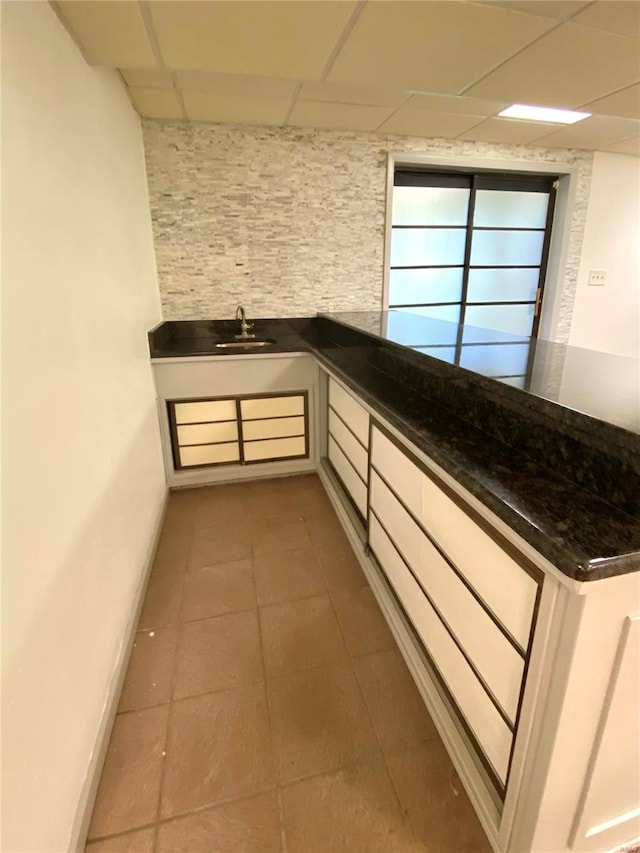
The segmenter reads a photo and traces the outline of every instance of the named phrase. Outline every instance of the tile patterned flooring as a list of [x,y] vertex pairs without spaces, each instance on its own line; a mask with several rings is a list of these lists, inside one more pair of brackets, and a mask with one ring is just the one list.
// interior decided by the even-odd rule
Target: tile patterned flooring
[[490,848],[317,476],[303,476],[172,492],[145,599],[91,823],[86,853],[216,853],[220,851],[311,853],[380,851],[384,853],[489,852]]

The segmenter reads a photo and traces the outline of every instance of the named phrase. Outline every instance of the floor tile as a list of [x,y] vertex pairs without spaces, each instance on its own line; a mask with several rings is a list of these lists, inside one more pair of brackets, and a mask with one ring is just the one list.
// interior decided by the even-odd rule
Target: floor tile
[[317,475],[308,476],[296,478],[295,493],[299,514],[306,519],[310,519],[320,516],[333,513],[333,509],[328,496]]
[[197,529],[193,531],[192,537],[188,568],[195,569],[205,566],[246,559],[251,556],[251,545],[248,526],[246,522]]
[[167,536],[174,535],[188,535],[191,531],[193,527],[195,510],[195,506],[192,501],[174,500],[170,497],[168,502],[167,507],[163,521],[162,534]]
[[461,853],[490,853],[491,848],[440,739],[434,739],[418,746],[414,745],[387,758],[389,769],[403,808],[407,811],[417,838],[431,853],[449,853],[454,850]]
[[179,618],[184,584],[184,574],[180,572],[151,576],[147,589],[138,626],[138,630],[163,627],[177,622]]
[[332,511],[320,516],[314,516],[306,521],[306,525],[309,532],[310,539],[315,546],[320,546],[340,553],[345,556],[351,554],[352,550],[348,539],[337,516]]
[[168,716],[168,704],[151,709],[117,715],[108,749],[89,831],[89,839],[134,829],[155,821],[157,812]]
[[354,655],[366,654],[380,650],[395,647],[395,641],[381,611],[374,595],[369,586],[362,586],[352,589],[344,589],[333,592],[331,598],[350,653]]
[[260,615],[266,672],[268,676],[327,663],[347,655],[344,642],[329,596],[325,595],[261,608]]
[[184,572],[186,567],[190,544],[190,532],[167,532],[166,524],[159,539],[152,569],[152,577],[174,572]]
[[256,600],[251,560],[242,560],[211,566],[204,566],[190,571],[186,576],[181,618],[183,622],[256,608]]
[[354,664],[358,680],[383,749],[386,753],[413,744],[418,744],[427,739],[438,738],[438,733],[410,673],[399,651],[395,648],[354,659]]
[[247,496],[247,503],[248,511],[251,517],[258,520],[276,516],[284,516],[295,519],[300,517],[299,506],[297,502],[295,493],[286,485],[274,480],[270,482],[275,485],[263,490],[255,490]]
[[188,623],[182,626],[179,638],[176,667],[174,697],[178,699],[208,692],[255,682],[264,678],[257,612],[241,612]]
[[219,692],[175,702],[172,707],[161,808],[161,817],[169,817],[198,808],[263,792],[273,788],[275,781],[269,723],[264,683]]
[[257,555],[252,559],[257,593],[258,604],[262,605],[286,602],[312,596],[326,591],[318,559],[312,547]]
[[349,546],[345,548],[341,547],[337,548],[325,546],[317,546],[316,551],[320,564],[323,577],[328,589],[333,592],[341,589],[361,587],[367,583],[361,567],[355,555]]
[[156,853],[217,853],[221,851],[237,851],[241,853],[279,853],[282,849],[279,805],[277,791],[271,791],[252,798],[200,811],[194,814],[172,820],[160,825]]
[[137,633],[122,691],[118,711],[136,710],[170,701],[171,695],[171,685],[178,632],[177,626]]
[[246,520],[247,514],[246,501],[242,499],[237,490],[233,490],[226,486],[218,486],[207,491],[198,502],[195,508],[193,527],[198,528],[220,526],[226,524],[233,524],[242,523]]
[[254,555],[258,555],[306,547],[310,545],[310,541],[304,521],[286,516],[276,516],[272,517],[264,517],[251,521],[251,538]]
[[343,662],[290,673],[268,680],[267,685],[279,782],[286,782],[330,770],[359,760],[374,757],[380,753],[376,737],[349,660]]
[[296,782],[282,789],[283,811],[288,853],[340,853],[367,853],[372,850],[378,853],[417,853],[417,845],[409,822],[401,811],[383,759],[378,759],[371,762],[353,765],[327,774]]
[[155,827],[150,827],[145,829],[139,830],[99,841],[90,842],[86,847],[86,853],[154,853]]

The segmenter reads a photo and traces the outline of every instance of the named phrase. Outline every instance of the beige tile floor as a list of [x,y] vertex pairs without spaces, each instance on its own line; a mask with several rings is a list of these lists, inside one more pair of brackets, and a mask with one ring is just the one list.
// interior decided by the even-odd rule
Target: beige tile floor
[[223,851],[306,853],[382,851],[489,852],[487,842],[317,476],[306,476],[203,488],[172,493],[141,616],[89,832],[88,853],[215,853]]

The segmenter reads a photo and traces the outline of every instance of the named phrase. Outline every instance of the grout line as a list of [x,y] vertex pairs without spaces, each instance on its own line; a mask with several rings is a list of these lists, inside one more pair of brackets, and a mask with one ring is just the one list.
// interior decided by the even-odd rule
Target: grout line
[[365,6],[365,0],[358,0],[355,8],[345,26],[334,47],[320,76],[320,81],[325,81],[337,57],[353,29]]

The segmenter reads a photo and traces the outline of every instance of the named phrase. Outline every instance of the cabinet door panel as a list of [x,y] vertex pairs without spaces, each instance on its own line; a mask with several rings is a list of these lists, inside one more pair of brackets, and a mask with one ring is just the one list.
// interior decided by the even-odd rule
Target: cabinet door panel
[[527,648],[538,587],[534,579],[519,565],[450,498],[425,474],[423,480],[423,509],[421,519],[425,527],[447,554],[487,605],[523,648]]
[[240,401],[242,419],[253,419],[304,415],[304,396],[282,396],[280,397],[272,397],[245,399]]
[[331,462],[362,515],[366,518],[367,510],[367,490],[365,485],[358,476],[355,470],[347,458],[334,440],[330,436],[328,448],[328,455]]
[[362,444],[368,448],[369,442],[369,416],[366,410],[349,394],[338,385],[334,380],[329,379],[329,405],[336,411],[357,437]]
[[443,680],[477,740],[487,759],[503,783],[506,779],[512,738],[511,732],[496,709],[479,681],[399,556],[390,540],[376,519],[372,515],[370,531],[370,542],[375,554]]
[[243,421],[243,439],[248,440],[263,439],[284,437],[301,436],[305,435],[305,417],[297,416],[295,417],[290,417],[260,420]]
[[367,452],[335,413],[329,409],[329,432],[365,482],[368,480],[368,459]]
[[175,403],[174,408],[176,423],[181,424],[210,422],[215,421],[236,420],[236,405],[234,400],[211,400],[195,402]]
[[181,465],[184,467],[239,461],[240,456],[239,451],[239,445],[236,441],[234,443],[180,447],[179,452]]
[[302,457],[306,455],[306,443],[304,437],[295,437],[291,438],[283,438],[267,440],[244,442],[243,447],[244,457],[246,461],[270,460],[279,458],[298,457]]
[[238,439],[238,435],[237,422],[225,422],[185,425],[178,425],[177,430],[178,444],[181,446],[234,441]]
[[419,468],[391,441],[387,437],[374,427],[372,431],[372,464],[380,473],[417,518],[421,518],[422,504],[422,483],[423,475]]

